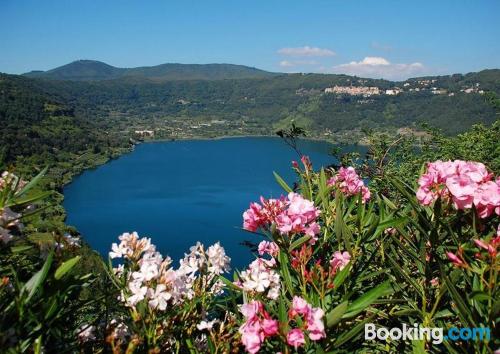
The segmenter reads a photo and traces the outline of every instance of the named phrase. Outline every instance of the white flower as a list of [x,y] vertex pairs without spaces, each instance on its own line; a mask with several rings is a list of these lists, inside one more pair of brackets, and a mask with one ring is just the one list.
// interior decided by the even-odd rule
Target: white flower
[[172,298],[172,294],[166,290],[166,286],[163,284],[158,284],[155,290],[151,289],[148,289],[148,296],[151,300],[148,301],[149,306],[153,309],[158,309],[164,311],[167,307],[168,301]]
[[196,325],[197,329],[201,331],[207,329],[205,330],[210,330],[214,327],[212,326],[218,321],[214,319],[215,320],[209,321],[202,320],[199,324]]
[[79,328],[78,333],[78,337],[81,342],[85,342],[89,341],[94,340],[96,339],[95,334],[95,326],[86,324],[84,324]]
[[227,256],[223,247],[221,247],[219,242],[218,242],[208,248],[207,252],[209,264],[208,271],[215,274],[219,275],[230,270],[229,263],[231,259]]
[[9,231],[1,227],[0,228],[0,239],[5,245],[13,239],[13,237],[9,232]]
[[126,249],[122,246],[121,242],[120,245],[119,245],[115,243],[112,243],[112,250],[113,251],[109,252],[109,256],[111,259],[118,258],[122,258],[126,253]]
[[119,266],[113,268],[113,271],[115,275],[120,276],[124,273],[124,266],[125,265],[122,264],[118,265]]
[[124,342],[126,338],[130,335],[128,328],[123,322],[119,322],[118,320],[114,319],[113,318],[110,322],[110,327],[114,327],[112,333],[115,338],[123,342]]
[[133,295],[129,296],[131,297],[126,298],[126,301],[128,305],[134,307],[137,303],[141,301],[145,298],[147,291],[148,288],[146,286],[142,286],[142,282],[135,282],[133,281],[129,283],[129,289]]
[[69,246],[76,247],[80,247],[80,238],[78,237],[74,237],[69,234],[65,234],[64,236],[65,240],[68,244]]
[[275,264],[274,259],[270,261],[260,258],[258,258],[250,264],[248,269],[241,273],[241,285],[244,291],[254,291],[259,293],[263,293],[268,289],[267,297],[271,299],[275,299],[279,296],[280,282],[279,274],[275,272],[272,268]]

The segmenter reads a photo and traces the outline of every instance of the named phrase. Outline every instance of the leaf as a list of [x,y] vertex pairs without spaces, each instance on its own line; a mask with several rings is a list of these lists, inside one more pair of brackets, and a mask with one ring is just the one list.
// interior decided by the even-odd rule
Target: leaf
[[288,332],[288,317],[285,302],[286,300],[283,298],[281,298],[278,304],[278,314],[279,324],[281,332],[286,333]]
[[336,340],[333,345],[338,348],[339,347],[343,344],[347,342],[356,336],[364,329],[364,325],[367,323],[371,322],[375,316],[373,315],[359,323],[349,331],[340,335]]
[[334,288],[337,289],[341,286],[347,277],[350,272],[351,267],[351,263],[349,262],[343,269],[336,274],[334,280],[333,279]]
[[67,273],[77,264],[81,257],[80,256],[76,256],[62,263],[57,269],[54,276],[55,279],[58,280],[60,279]]
[[306,235],[307,236],[303,236],[296,240],[291,244],[289,248],[289,252],[297,248],[306,242],[310,240],[311,237]]
[[347,310],[348,306],[348,301],[345,301],[338,305],[331,311],[326,315],[326,321],[327,327],[331,327],[339,323],[342,317]]
[[48,166],[47,166],[36,176],[19,191],[14,195],[16,198],[21,196],[23,195],[36,185],[45,174],[47,172]]
[[11,206],[18,206],[32,203],[39,200],[44,199],[51,195],[54,192],[50,191],[44,191],[46,192],[41,192],[31,196],[17,199],[17,198],[12,201],[12,202],[7,205]]
[[273,171],[273,174],[276,180],[284,190],[288,193],[293,192],[293,191],[288,185],[277,173]]
[[324,209],[327,210],[329,206],[329,201],[327,197],[328,193],[328,190],[327,181],[324,169],[322,168],[320,172],[320,176],[318,188],[319,197],[320,197]]
[[25,301],[29,302],[46,278],[51,265],[53,260],[53,252],[50,252],[44,264],[40,270],[32,276],[28,282],[24,284],[23,289],[22,287],[21,293],[29,292]]
[[240,291],[241,289],[229,280],[223,276],[219,276],[219,280],[221,280],[224,284],[230,288]]
[[14,253],[21,253],[28,250],[32,249],[34,247],[31,245],[18,245],[20,246],[15,246],[11,247],[11,252]]
[[408,217],[401,217],[399,218],[395,218],[381,222],[379,223],[378,228],[382,230],[382,231],[388,228],[395,227],[393,228],[404,225],[408,221]]
[[387,295],[393,292],[392,285],[391,287],[390,281],[387,281],[373,288],[351,303],[348,309],[348,312],[342,317],[345,318],[353,317],[364,310],[380,297]]
[[472,313],[469,306],[464,302],[464,298],[468,298],[466,294],[460,294],[447,274],[441,269],[442,276],[445,281],[446,288],[447,288],[452,298],[454,303],[455,303],[462,321],[466,323],[471,327],[477,327],[475,322],[473,319]]
[[281,269],[281,273],[283,276],[284,281],[290,294],[293,294],[293,285],[290,273],[288,267],[289,262],[287,257],[285,253],[284,252],[280,250],[279,255],[279,261]]
[[412,347],[413,351],[411,351],[415,354],[424,354],[426,353],[425,346],[425,341],[423,340],[418,340],[414,339],[416,340],[412,340]]

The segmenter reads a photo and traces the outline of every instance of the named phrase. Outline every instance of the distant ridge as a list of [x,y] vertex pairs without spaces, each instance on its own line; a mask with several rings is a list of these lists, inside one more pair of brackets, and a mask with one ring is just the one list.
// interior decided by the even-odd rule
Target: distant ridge
[[32,78],[41,78],[57,80],[86,81],[93,81],[110,80],[122,78],[128,78],[145,79],[153,81],[199,80],[247,79],[271,77],[279,74],[269,72],[255,68],[241,65],[227,64],[186,64],[170,63],[147,67],[125,68],[120,68],[112,66],[103,62],[91,60],[80,60],[46,71],[32,71],[22,75]]

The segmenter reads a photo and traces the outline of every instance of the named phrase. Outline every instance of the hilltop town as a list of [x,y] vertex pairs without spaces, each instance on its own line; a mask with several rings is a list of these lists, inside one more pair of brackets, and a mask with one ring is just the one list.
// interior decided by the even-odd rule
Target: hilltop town
[[[369,97],[379,95],[384,95],[395,96],[406,92],[410,93],[415,92],[428,92],[432,94],[453,96],[459,92],[467,94],[474,93],[483,94],[484,90],[480,89],[480,83],[476,83],[470,86],[464,86],[457,92],[436,86],[438,79],[414,79],[416,80],[407,81],[403,83],[402,87],[395,86],[387,89],[380,88],[375,86],[365,86],[361,85],[367,80],[358,80],[355,84],[352,83],[348,86],[344,86],[336,85],[332,87],[327,87],[322,91],[326,94],[345,94],[355,96]],[[304,92],[298,90],[297,94]]]

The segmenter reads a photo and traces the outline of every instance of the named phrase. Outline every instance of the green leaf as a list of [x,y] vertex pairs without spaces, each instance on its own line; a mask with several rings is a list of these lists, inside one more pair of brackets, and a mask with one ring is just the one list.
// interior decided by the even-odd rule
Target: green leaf
[[51,265],[53,260],[53,252],[50,252],[44,264],[40,270],[32,276],[28,282],[22,287],[21,293],[28,293],[27,297],[25,301],[29,302],[46,278]]
[[241,289],[232,282],[223,276],[220,275],[219,278],[225,285],[232,289],[240,291]]
[[356,336],[363,330],[366,323],[370,323],[373,319],[376,316],[372,315],[356,325],[350,331],[342,333],[336,340],[333,345],[338,348],[339,347],[343,344],[349,341]]
[[11,252],[14,253],[21,253],[28,250],[32,249],[34,247],[31,245],[18,245],[20,246],[15,246],[11,247]]
[[425,346],[425,341],[423,340],[412,340],[412,352],[415,354],[424,354],[426,353]]
[[47,172],[48,166],[46,166],[43,170],[28,183],[19,191],[15,194],[15,196],[16,198],[21,196],[23,195],[35,186],[37,185],[40,180],[45,174]]
[[55,279],[58,280],[60,279],[67,273],[77,264],[81,257],[80,256],[76,256],[62,263],[57,269],[54,276]]
[[281,273],[283,276],[284,281],[288,291],[292,294],[293,294],[293,285],[290,273],[288,267],[289,262],[288,259],[287,255],[281,250],[280,249],[279,256],[279,260],[281,271]]
[[344,301],[338,305],[331,311],[326,315],[326,321],[327,327],[331,327],[339,323],[342,317],[347,310],[348,306],[348,301]]
[[350,272],[351,266],[351,262],[349,262],[343,269],[336,274],[334,280],[333,279],[334,288],[337,289],[341,286],[347,277]]
[[351,304],[348,309],[348,312],[342,317],[346,318],[353,317],[364,310],[380,297],[393,293],[393,290],[389,280],[385,282],[370,290],[354,301]]
[[470,310],[470,306],[463,300],[467,298],[467,294],[460,294],[448,275],[447,275],[443,269],[441,269],[442,276],[445,281],[446,288],[447,288],[457,308],[459,313],[458,313],[461,320],[471,327],[477,327],[477,326],[473,318],[472,312]]
[[289,248],[289,252],[290,252],[299,247],[306,242],[310,240],[311,237],[306,235],[307,236],[303,236],[296,240],[291,244]]
[[288,185],[277,173],[273,171],[273,174],[276,180],[284,190],[288,193],[292,192],[293,191]]
[[10,206],[19,206],[32,203],[39,200],[47,198],[49,196],[54,192],[51,191],[47,191],[43,192],[37,193],[28,197],[14,199],[11,203],[7,204]]

